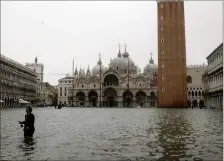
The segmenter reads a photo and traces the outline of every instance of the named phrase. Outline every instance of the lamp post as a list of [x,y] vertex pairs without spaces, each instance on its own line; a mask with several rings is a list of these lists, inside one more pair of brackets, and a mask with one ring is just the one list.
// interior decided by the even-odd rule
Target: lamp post
[[128,72],[128,94],[127,92],[128,96],[128,108],[130,105],[130,93],[129,89],[130,91],[129,86],[129,55],[128,57],[128,67],[127,72],[128,70],[127,74]]
[[102,66],[100,54],[99,52],[99,58],[100,72],[100,105],[99,105],[101,108],[101,78],[102,70]]

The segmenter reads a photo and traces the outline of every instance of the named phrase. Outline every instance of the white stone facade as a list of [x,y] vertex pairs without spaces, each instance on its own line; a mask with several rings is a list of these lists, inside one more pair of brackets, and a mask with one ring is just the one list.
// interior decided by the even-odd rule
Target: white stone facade
[[70,96],[71,98],[72,94],[68,92],[72,89],[73,85],[73,82],[75,77],[69,76],[65,76],[67,77],[58,80],[58,87],[57,85],[58,93],[58,104],[61,104],[59,103],[66,105],[71,104],[70,100]]
[[38,63],[38,60],[36,56],[35,61],[34,63],[26,63],[25,66],[30,69],[34,71],[37,75],[37,81],[38,87],[37,94],[37,98],[39,101],[38,100],[38,105],[42,106],[43,104],[44,106],[44,102],[45,94],[43,90],[43,85],[44,69],[44,65],[42,63]]
[[207,68],[207,66],[205,65],[191,65],[187,67],[187,86],[188,106],[191,107],[204,107],[204,96],[203,98],[204,85],[202,79],[202,77]]
[[207,107],[212,106],[216,107],[217,108],[223,108],[223,44],[222,42],[207,58],[208,64],[208,68],[204,75],[204,81],[206,86],[205,93],[206,105]]
[[41,63],[36,62],[38,61],[37,56],[35,59],[35,63],[27,63],[24,65],[37,73],[37,79],[42,83],[43,83],[44,69],[44,65]]
[[69,103],[71,106],[98,107],[155,107],[157,103],[157,88],[156,84],[157,72],[157,65],[153,62],[152,56],[149,62],[145,67],[143,73],[140,72],[140,68],[132,61],[125,47],[125,52],[121,55],[120,49],[116,57],[110,61],[109,67],[104,67],[102,63],[100,57],[96,66],[91,70],[88,68],[86,72],[80,68],[79,72],[76,68],[73,76],[64,78],[59,80],[58,91],[58,103],[67,104]]
[[0,106],[4,108],[13,107],[18,107],[18,103],[19,99],[22,99],[30,102],[35,104],[36,100],[37,92],[38,88],[37,83],[37,77],[36,72],[13,60],[7,57],[0,53],[0,99],[4,101],[4,102],[0,104]]

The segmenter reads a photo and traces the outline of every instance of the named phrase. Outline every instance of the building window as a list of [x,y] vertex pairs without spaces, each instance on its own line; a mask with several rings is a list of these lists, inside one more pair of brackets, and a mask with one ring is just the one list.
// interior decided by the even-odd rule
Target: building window
[[96,87],[95,83],[94,86],[95,87]]
[[62,81],[59,82],[62,83]]
[[163,4],[160,4],[160,8],[163,8]]
[[162,44],[164,41],[164,39],[161,39]]
[[140,85],[141,87],[141,84]]
[[118,71],[118,66],[117,69]]
[[64,82],[67,83],[67,81]]
[[191,91],[188,91],[188,96],[191,96]]
[[68,82],[71,83],[71,81]]
[[84,88],[84,85],[82,85],[82,88]]
[[164,31],[164,29],[165,28],[161,27],[161,31]]
[[199,97],[203,96],[202,95],[200,90],[199,93]]
[[164,51],[161,51],[161,54],[164,54]]
[[187,76],[187,83],[192,83],[192,77],[191,76]]
[[163,20],[163,16],[161,16],[161,20]]

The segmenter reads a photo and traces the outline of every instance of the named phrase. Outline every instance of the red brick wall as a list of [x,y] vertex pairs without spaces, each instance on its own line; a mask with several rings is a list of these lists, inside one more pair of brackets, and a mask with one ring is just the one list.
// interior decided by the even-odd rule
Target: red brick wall
[[[185,39],[184,6],[184,2],[178,1],[180,2],[162,2],[158,3],[158,107],[183,107],[187,106],[187,93],[186,70],[186,58]],[[162,41],[163,38],[165,42],[161,42]],[[163,87],[165,91],[162,92]],[[162,54],[161,52],[165,52]],[[161,66],[164,65],[164,67]]]

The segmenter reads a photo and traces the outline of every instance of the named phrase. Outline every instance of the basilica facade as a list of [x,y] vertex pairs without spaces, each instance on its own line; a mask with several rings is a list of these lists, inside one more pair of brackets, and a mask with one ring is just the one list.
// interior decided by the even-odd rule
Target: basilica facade
[[[59,92],[62,96],[65,91],[68,97],[68,103],[59,100],[57,100],[63,104],[67,103],[73,106],[84,107],[149,107],[155,107],[157,104],[157,66],[151,56],[149,62],[144,68],[143,73],[130,57],[125,47],[124,53],[121,53],[120,50],[115,58],[110,60],[109,66],[105,67],[102,62],[100,56],[98,61],[91,71],[89,67],[86,72],[80,68],[79,72],[76,68],[73,74],[70,88],[65,90],[64,92],[62,88],[60,88]],[[61,78],[60,82],[64,81]]]

